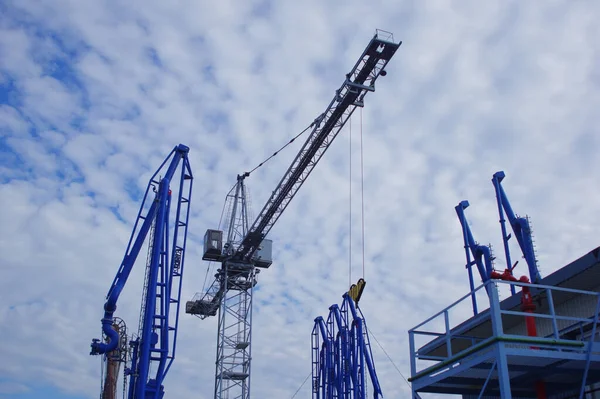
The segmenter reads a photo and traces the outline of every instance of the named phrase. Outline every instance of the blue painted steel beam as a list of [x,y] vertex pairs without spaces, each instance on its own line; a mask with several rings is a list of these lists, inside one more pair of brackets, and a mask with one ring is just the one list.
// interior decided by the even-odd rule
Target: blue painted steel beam
[[345,292],[341,308],[336,303],[329,308],[330,312],[326,324],[322,317],[316,317],[312,334],[313,348],[313,399],[351,398],[356,399],[366,399],[366,389],[365,378],[368,371],[373,390],[373,397],[377,399],[382,397],[382,392],[377,376],[373,360],[364,316],[351,297]]
[[[492,180],[495,189],[500,217],[500,221],[502,228],[504,245],[507,261],[510,262],[510,258],[508,240],[512,237],[506,234],[505,222],[503,211],[505,212],[514,234],[520,247],[527,264],[531,283],[539,282],[541,278],[537,264],[529,221],[524,217],[518,217],[513,210],[501,184],[506,175],[502,170],[494,174]],[[508,268],[512,267],[509,262]]]
[[[455,208],[457,215],[462,227],[467,262],[466,266],[469,270],[474,263],[477,268],[483,283],[487,282],[490,278],[490,275],[492,271],[492,261],[490,247],[483,245],[479,245],[475,240],[467,221],[464,211],[469,206],[469,202],[465,200],[460,202]],[[474,291],[474,283],[471,271],[469,274],[471,291]],[[475,298],[473,293],[472,300],[475,315],[477,311]],[[468,250],[474,256],[472,261]],[[486,291],[488,288],[486,285]]]
[[[130,380],[129,399],[160,399],[164,396],[163,380],[175,357],[181,289],[193,178],[188,158],[189,148],[181,144],[173,149],[150,179],[130,238],[124,258],[109,290],[104,308],[105,312],[102,322],[102,328],[108,339],[107,344],[94,339],[91,345],[91,354],[105,354],[114,350],[119,342],[118,333],[112,329],[113,315],[117,308],[117,302],[143,245],[150,233],[152,238],[149,244],[150,252],[147,270],[147,284],[144,288],[142,323],[139,338],[130,342],[133,352],[132,367],[125,371]],[[179,176],[174,227],[171,232],[171,222],[169,218],[172,200],[170,186],[180,165],[182,170]],[[150,379],[150,366],[156,362],[155,375]],[[151,201],[148,211],[143,215],[147,201]],[[153,199],[149,200],[151,187],[154,193]],[[171,160],[165,172],[162,168]],[[157,178],[158,174],[163,174],[163,178]],[[142,222],[138,230],[138,224]]]

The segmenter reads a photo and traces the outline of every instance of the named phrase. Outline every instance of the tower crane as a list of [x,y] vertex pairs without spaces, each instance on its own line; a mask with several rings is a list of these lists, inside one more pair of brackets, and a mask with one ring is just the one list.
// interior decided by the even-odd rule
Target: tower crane
[[237,398],[246,399],[250,397],[252,304],[253,289],[259,269],[268,268],[272,263],[272,241],[265,238],[357,107],[363,107],[366,94],[375,91],[375,81],[386,74],[385,67],[402,43],[395,43],[390,33],[378,30],[373,37],[323,113],[317,117],[307,129],[312,129],[306,141],[255,220],[249,228],[246,192],[244,182],[249,172],[239,175],[235,186],[228,195],[229,208],[227,237],[223,243],[223,230],[207,230],[204,240],[204,260],[215,261],[222,264],[207,292],[199,293],[186,304],[186,312],[204,319],[218,314],[218,330],[214,398],[218,399],[225,398]]
[[[126,359],[127,339],[120,319],[113,316],[117,307],[117,302],[143,246],[148,238],[148,253],[138,335],[128,341],[131,353],[131,366],[125,369],[125,381],[129,380],[128,399],[162,399],[164,394],[163,381],[173,363],[175,355],[179,310],[193,178],[188,158],[189,148],[180,143],[170,153],[150,179],[122,262],[107,294],[102,321],[103,342],[99,339],[92,339],[90,355],[104,355],[107,359],[106,378],[102,392],[102,399],[113,399],[116,395],[116,365]],[[154,372],[152,376],[151,365]]]

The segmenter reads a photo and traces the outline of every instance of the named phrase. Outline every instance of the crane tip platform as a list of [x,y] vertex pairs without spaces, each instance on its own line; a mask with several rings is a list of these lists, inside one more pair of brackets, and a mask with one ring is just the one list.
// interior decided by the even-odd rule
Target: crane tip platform
[[[469,304],[473,291],[409,331],[411,359],[411,380],[414,392],[462,394],[464,398],[476,398],[483,393],[485,397],[520,398],[537,397],[541,383],[550,397],[578,397],[585,387],[600,382],[600,342],[596,342],[598,315],[600,308],[600,246],[535,284],[497,280],[490,280],[474,290],[489,298],[489,307],[452,328],[451,314],[462,304]],[[499,301],[498,289],[510,284],[518,288],[529,287],[536,309],[532,314],[521,310],[522,292]],[[526,318],[534,319],[538,336],[527,336]]]

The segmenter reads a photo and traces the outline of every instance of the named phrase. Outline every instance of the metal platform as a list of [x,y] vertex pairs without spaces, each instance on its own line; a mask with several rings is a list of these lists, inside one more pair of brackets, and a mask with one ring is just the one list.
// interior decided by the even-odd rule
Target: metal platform
[[202,300],[193,300],[186,302],[186,313],[189,314],[203,316],[215,316],[219,308],[219,304],[214,302]]
[[[600,381],[600,342],[595,342],[599,331],[597,325],[600,306],[600,247],[546,278],[538,285],[501,281],[489,281],[409,331],[411,359],[411,381],[414,392],[461,394],[465,397],[535,398],[537,384],[543,383],[549,398],[579,397],[583,387]],[[451,319],[461,305],[470,303],[472,296],[478,294],[488,299],[490,308],[453,327]],[[498,289],[512,283],[519,292],[522,286],[530,287],[536,306],[535,314],[522,312],[520,308],[521,293],[500,301],[498,297]],[[539,336],[533,337],[526,336],[525,317],[534,317]],[[418,340],[424,343],[417,349]]]

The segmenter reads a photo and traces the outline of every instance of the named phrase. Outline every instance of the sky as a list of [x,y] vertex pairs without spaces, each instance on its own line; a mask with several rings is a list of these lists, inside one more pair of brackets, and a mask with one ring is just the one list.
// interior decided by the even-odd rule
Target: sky
[[[402,45],[365,101],[332,145],[270,233],[275,263],[260,274],[254,307],[252,385],[253,397],[290,398],[310,372],[310,334],[315,316],[324,315],[354,280],[364,277],[368,284],[360,304],[370,329],[395,364],[373,343],[374,358],[385,398],[409,398],[409,387],[397,370],[409,377],[408,330],[469,291],[460,227],[453,207],[466,198],[472,204],[466,212],[476,240],[494,245],[498,269],[503,265],[502,243],[491,177],[501,169],[507,176],[503,184],[516,212],[531,216],[542,277],[600,246],[600,186],[597,175],[600,168],[600,43],[600,4],[593,1],[336,1],[131,1],[5,0],[0,3],[0,287],[0,399],[61,398],[85,399],[99,397],[101,359],[89,355],[90,339],[99,337],[105,296],[123,256],[148,178],[177,143],[190,146],[190,161],[195,178],[182,298],[186,300],[202,289],[208,265],[201,259],[204,230],[217,227],[225,196],[238,174],[251,169],[299,133],[324,111],[377,28],[392,32]],[[199,320],[181,311],[177,358],[164,383],[168,398],[212,398],[217,319]],[[301,146],[296,142],[246,179],[256,216]],[[116,315],[137,326],[145,259],[138,262],[119,301]],[[308,382],[296,397],[311,397]],[[360,174],[362,132],[363,179]]]

